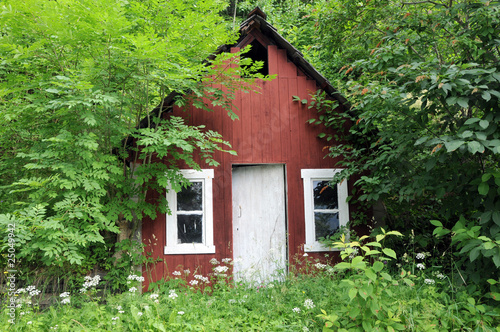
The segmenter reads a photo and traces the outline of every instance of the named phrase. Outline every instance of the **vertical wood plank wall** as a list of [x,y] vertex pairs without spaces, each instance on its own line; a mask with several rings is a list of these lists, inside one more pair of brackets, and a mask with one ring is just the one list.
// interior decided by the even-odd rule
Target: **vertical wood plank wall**
[[[154,258],[161,258],[164,262],[158,263],[144,275],[148,281],[150,272],[153,282],[165,276],[172,276],[173,271],[187,268],[191,269],[191,276],[195,272],[206,275],[211,272],[210,258],[232,258],[232,236],[231,177],[233,164],[285,164],[287,177],[287,212],[289,243],[288,256],[292,260],[295,255],[302,254],[302,246],[305,241],[303,190],[300,170],[304,168],[335,168],[337,160],[324,157],[326,153],[323,149],[327,142],[316,137],[323,130],[305,122],[316,114],[314,110],[308,110],[306,106],[292,100],[293,95],[310,100],[309,94],[318,90],[315,81],[307,78],[293,63],[288,61],[285,51],[269,44],[268,49],[268,62],[269,74],[277,74],[277,78],[269,82],[257,82],[261,89],[261,94],[237,92],[234,103],[239,120],[232,121],[223,110],[217,108],[212,112],[192,108],[185,112],[175,108],[173,115],[186,117],[192,125],[205,125],[207,129],[213,130],[222,134],[225,140],[229,141],[238,155],[234,156],[226,153],[216,153],[216,159],[221,165],[215,169],[214,187],[214,243],[216,247],[216,254],[208,255],[163,255],[165,241],[165,216],[160,215],[154,220],[143,220],[143,240],[146,245],[146,252]],[[151,193],[151,199],[156,194]]]

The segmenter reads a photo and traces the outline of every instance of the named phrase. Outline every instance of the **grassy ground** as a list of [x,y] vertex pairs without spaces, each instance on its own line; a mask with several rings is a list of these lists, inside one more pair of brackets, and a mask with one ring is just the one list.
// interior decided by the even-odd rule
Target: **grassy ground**
[[[498,306],[482,304],[479,299],[470,296],[463,290],[453,287],[448,277],[443,275],[430,279],[422,272],[418,275],[390,275],[373,266],[374,270],[381,273],[374,279],[360,271],[350,271],[346,273],[325,265],[310,263],[307,273],[291,273],[281,280],[257,285],[229,283],[224,270],[214,266],[214,274],[207,276],[199,276],[181,272],[170,280],[157,284],[155,290],[141,294],[137,291],[141,277],[130,277],[130,289],[122,294],[99,297],[97,289],[100,280],[88,278],[80,291],[60,294],[55,305],[43,310],[38,310],[37,299],[41,298],[34,287],[18,290],[18,307],[13,318],[9,316],[9,308],[5,304],[0,322],[0,330],[5,331],[237,331],[312,331],[333,330],[364,331],[368,329],[387,331],[397,330],[412,331],[462,331],[471,330],[500,331],[497,327],[500,323]],[[402,282],[404,278],[412,282]]]

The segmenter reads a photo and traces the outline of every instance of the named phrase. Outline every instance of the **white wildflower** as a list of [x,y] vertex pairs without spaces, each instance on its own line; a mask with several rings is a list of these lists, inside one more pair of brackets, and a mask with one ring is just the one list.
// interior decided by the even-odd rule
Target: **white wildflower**
[[25,312],[20,312],[20,316],[22,316],[26,314]]
[[435,280],[431,279],[426,279],[425,278],[424,283],[428,285],[432,285],[435,284]]
[[201,275],[194,275],[194,278],[199,280],[205,283],[208,283],[209,281],[208,277],[205,277]]
[[442,280],[446,278],[446,276],[444,274],[440,273],[439,273],[435,276],[438,278]]
[[198,280],[192,280],[188,283],[191,284],[193,286],[197,285],[199,283]]
[[119,319],[119,317],[112,317],[111,319],[114,321]]
[[187,275],[191,274],[190,273],[190,271],[191,270],[188,269],[184,270],[184,273]]
[[121,310],[119,310],[118,313],[122,314],[126,311]]
[[154,293],[150,295],[150,299],[153,299],[154,300],[158,298],[159,296],[159,294]]
[[120,305],[118,305],[116,309],[118,310],[122,310],[122,306]]
[[32,321],[29,321],[25,324],[30,325],[32,324]]
[[26,289],[22,288],[19,288],[16,292],[16,293],[21,294],[22,293],[26,293]]
[[178,315],[184,315],[184,311],[180,311],[179,310]]
[[307,309],[313,309],[315,306],[312,300],[310,299],[306,299],[304,302],[304,307]]
[[309,256],[306,252],[305,254],[304,252],[303,257],[308,257]]
[[81,293],[86,292],[88,288],[95,287],[99,284],[101,278],[100,275],[95,275],[94,277],[86,276],[84,278],[85,281],[82,288],[80,290]]
[[420,263],[416,264],[416,267],[420,270],[421,270],[425,269],[425,265],[423,263]]
[[225,258],[221,260],[223,261],[221,262],[228,264],[230,264],[232,260],[231,258]]
[[178,296],[175,292],[175,290],[171,290],[169,296],[170,299],[175,300]]
[[138,316],[142,316],[144,314],[142,312],[138,312],[137,314]]
[[415,258],[419,260],[425,259],[426,255],[423,253],[418,253]]
[[180,276],[181,274],[181,272],[179,271],[175,271],[171,273],[173,274],[171,275]]
[[129,292],[134,293],[138,290],[137,289],[136,287],[131,287],[129,290]]
[[29,293],[30,296],[36,296],[40,294],[40,290],[34,289],[35,290],[31,290]]
[[61,304],[69,304],[70,302],[70,298],[68,297],[69,298],[64,298],[61,302]]
[[61,299],[62,298],[65,298],[70,296],[70,293],[68,292],[64,292],[60,294]]
[[229,298],[228,303],[233,304],[231,303],[236,303],[236,300],[234,299],[230,299]]
[[216,265],[220,263],[219,262],[216,258],[212,258],[210,261],[210,262],[212,265]]
[[297,307],[293,308],[292,311],[296,313],[300,313],[301,311],[301,309]]
[[320,263],[317,263],[313,265],[318,269],[325,269],[327,265],[325,264]]
[[352,252],[349,256],[350,259],[352,259],[358,255],[359,251],[358,247],[354,247],[352,248]]
[[228,267],[226,266],[218,266],[214,268],[214,271],[219,274],[220,274],[224,273],[228,271]]

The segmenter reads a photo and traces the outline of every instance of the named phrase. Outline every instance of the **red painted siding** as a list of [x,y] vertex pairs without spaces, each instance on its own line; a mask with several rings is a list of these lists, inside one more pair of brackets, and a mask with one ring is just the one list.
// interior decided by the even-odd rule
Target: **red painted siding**
[[[232,196],[231,177],[233,164],[251,164],[268,163],[285,164],[287,176],[287,211],[289,242],[288,247],[290,259],[302,252],[301,247],[305,241],[303,188],[300,170],[304,168],[334,168],[336,161],[330,158],[324,158],[326,141],[317,138],[321,128],[310,125],[305,122],[314,115],[314,111],[308,110],[306,106],[292,100],[293,95],[309,99],[309,94],[317,90],[316,82],[307,78],[292,62],[288,61],[285,51],[269,44],[268,49],[268,62],[269,74],[277,74],[277,78],[269,82],[257,82],[261,89],[261,94],[237,92],[234,103],[239,120],[231,121],[224,110],[217,108],[212,113],[192,108],[186,113],[174,108],[174,115],[191,117],[190,123],[194,125],[205,125],[207,129],[220,132],[239,155],[217,154],[217,159],[221,164],[215,169],[214,188],[214,243],[216,247],[216,255],[162,255],[165,242],[165,216],[159,216],[155,221],[143,220],[143,239],[148,246],[146,251],[151,252],[153,258],[161,258],[164,262],[156,264],[151,276],[153,281],[169,275],[175,270],[189,268],[193,273],[196,267],[198,272],[204,274],[211,272],[210,259],[214,257],[219,260],[232,257]],[[148,244],[154,233],[156,237],[156,247]]]

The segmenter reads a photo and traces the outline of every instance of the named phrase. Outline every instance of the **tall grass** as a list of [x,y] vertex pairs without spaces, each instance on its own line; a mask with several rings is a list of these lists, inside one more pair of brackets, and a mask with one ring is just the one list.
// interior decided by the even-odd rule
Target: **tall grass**
[[[52,307],[40,310],[37,302],[41,296],[33,287],[18,291],[18,307],[15,312],[14,323],[9,322],[8,309],[5,304],[0,321],[0,330],[5,331],[232,331],[320,331],[332,321],[343,322],[339,318],[333,319],[336,313],[345,312],[345,308],[354,308],[349,296],[350,288],[345,286],[346,272],[302,257],[302,261],[306,260],[306,268],[299,273],[290,272],[287,277],[263,284],[233,283],[228,270],[216,267],[231,265],[230,259],[214,267],[214,273],[207,276],[193,275],[188,271],[175,274],[168,280],[155,284],[153,290],[140,294],[138,289],[142,277],[130,276],[129,290],[121,294],[100,297],[96,287],[100,281],[96,278],[87,278],[86,282],[78,292],[60,294]],[[391,315],[405,331],[463,331],[472,330],[497,331],[496,327],[500,324],[498,308],[471,297],[463,290],[450,287],[447,277],[432,279],[421,273],[412,277],[413,285],[398,283],[387,285],[390,291],[371,295],[391,311]],[[351,330],[363,330],[362,322],[357,322],[347,314],[343,321],[350,321]],[[341,325],[331,327],[334,331],[343,329]]]

